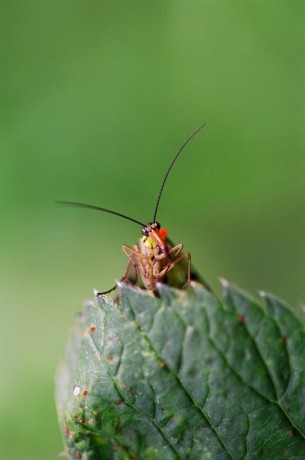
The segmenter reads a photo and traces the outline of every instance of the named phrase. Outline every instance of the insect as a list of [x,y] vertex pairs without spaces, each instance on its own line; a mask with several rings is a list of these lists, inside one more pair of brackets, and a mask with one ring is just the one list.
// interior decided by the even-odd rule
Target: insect
[[[157,215],[161,197],[164,189],[165,184],[172,168],[177,159],[190,140],[205,126],[205,122],[189,136],[176,153],[169,166],[163,179],[156,202],[153,218],[151,222],[146,224],[118,212],[101,207],[77,202],[63,201],[57,201],[58,204],[96,210],[116,215],[135,223],[141,226],[142,237],[139,239],[138,243],[132,246],[122,245],[122,249],[126,254],[128,258],[127,266],[123,275],[120,281],[135,284],[139,277],[144,288],[155,292],[157,282],[165,282],[172,286],[183,288],[190,284],[191,280],[196,280],[200,282],[209,290],[209,286],[194,269],[191,264],[191,256],[189,252],[182,252],[183,246],[182,242],[176,245],[168,238],[166,229],[162,228],[157,220]],[[107,294],[116,289],[116,285],[109,290],[97,293],[97,296]],[[132,278],[130,271],[133,266],[136,275]]]

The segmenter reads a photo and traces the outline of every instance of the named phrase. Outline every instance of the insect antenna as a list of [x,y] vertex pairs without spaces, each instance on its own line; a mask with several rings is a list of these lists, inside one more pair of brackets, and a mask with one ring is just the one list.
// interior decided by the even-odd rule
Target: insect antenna
[[56,201],[56,203],[62,205],[67,206],[78,207],[96,210],[116,215],[125,219],[133,222],[142,226],[143,228],[146,225],[137,220],[125,215],[118,212],[114,211],[104,208],[92,205],[77,202],[63,201]]
[[185,147],[189,142],[206,124],[206,122],[205,122],[191,134],[179,149],[168,168],[163,180],[158,196],[156,203],[153,220],[153,222],[156,222],[156,218],[160,201],[166,181],[171,170],[178,157]]

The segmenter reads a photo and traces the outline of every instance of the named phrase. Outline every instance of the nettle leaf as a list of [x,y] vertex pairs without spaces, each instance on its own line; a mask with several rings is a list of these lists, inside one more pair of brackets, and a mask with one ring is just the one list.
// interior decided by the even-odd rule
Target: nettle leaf
[[76,326],[69,343],[66,363],[59,370],[57,381],[57,398],[59,418],[63,433],[68,458],[75,459],[295,459],[305,459],[305,333],[303,325],[287,306],[271,295],[263,294],[263,305],[241,291],[225,283],[223,303],[199,285],[193,284],[192,293],[159,285],[160,299],[146,291],[123,285],[119,286],[120,298],[118,304],[105,296],[87,304],[84,313],[78,317]]

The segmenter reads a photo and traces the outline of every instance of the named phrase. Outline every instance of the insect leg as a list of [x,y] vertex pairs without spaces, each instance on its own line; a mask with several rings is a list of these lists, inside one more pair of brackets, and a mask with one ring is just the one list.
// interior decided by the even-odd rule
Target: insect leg
[[[189,285],[191,284],[192,278],[192,271],[191,258],[191,254],[187,252],[178,257],[173,263],[173,266],[169,268],[171,268],[178,263],[184,258],[186,257],[188,266],[187,267],[187,280],[183,287],[184,288]],[[204,287],[210,292],[212,292],[211,288],[209,286],[206,282],[199,278],[199,280]]]
[[[191,266],[191,279],[192,281],[196,281],[203,285],[209,292],[213,292],[211,288],[204,278],[202,277],[196,268],[192,265]],[[175,247],[175,245],[173,241],[168,237],[167,236],[167,240],[171,246]]]
[[[170,251],[170,256],[176,257],[181,251],[183,248],[183,244],[181,243],[177,245],[171,248],[170,247],[169,253]],[[164,253],[159,254],[155,255],[155,259],[157,260],[161,260],[168,257],[168,255]]]
[[[120,282],[128,281],[129,282],[134,285],[135,284],[136,284],[138,276],[138,268],[137,266],[131,258],[128,257],[128,260],[126,268],[123,275],[120,280]],[[131,265],[134,267],[135,271],[135,279],[131,278],[132,277],[128,275]]]
[[[184,288],[191,283],[191,256],[189,252],[185,252],[176,259],[171,262],[168,264],[157,274],[154,276],[158,279],[162,279],[166,274],[170,270],[184,259],[187,258],[187,280],[183,287]],[[183,247],[177,249],[179,249],[179,253],[182,248]],[[178,247],[173,248],[174,249]],[[176,245],[179,246],[181,245]]]
[[153,254],[149,255],[143,253],[141,245],[136,245],[132,248],[127,246],[122,247],[124,251],[132,261],[136,267],[140,276],[145,289],[150,290],[155,289],[155,279],[153,271],[154,269],[154,264],[152,258],[151,258]]
[[134,248],[124,245],[122,247],[123,250],[132,262],[134,265],[136,270],[139,270],[141,274],[145,277],[147,277],[148,276],[147,271],[147,267],[149,267],[149,259],[146,255],[141,253],[137,245],[134,245]]
[[170,254],[174,256],[175,257],[180,253],[183,248],[183,244],[181,243],[175,246],[170,249]]
[[132,248],[126,245],[122,245],[122,249],[136,268],[138,266],[138,262],[137,260],[138,258],[147,259],[147,257],[141,253],[138,249],[137,245],[135,245],[135,248]]
[[101,292],[97,292],[96,295],[96,297],[100,297],[101,296],[109,293],[115,290],[117,286],[115,284],[111,289]]
[[[137,266],[131,258],[129,257],[126,268],[123,275],[120,279],[119,281],[122,282],[126,281],[130,281],[128,277],[128,273],[131,265],[132,263],[135,268],[136,274],[136,278],[132,284],[135,284],[137,280],[138,276],[138,273]],[[97,292],[96,295],[98,297],[109,293],[116,289],[117,285],[115,285],[110,289],[106,291],[101,292]]]

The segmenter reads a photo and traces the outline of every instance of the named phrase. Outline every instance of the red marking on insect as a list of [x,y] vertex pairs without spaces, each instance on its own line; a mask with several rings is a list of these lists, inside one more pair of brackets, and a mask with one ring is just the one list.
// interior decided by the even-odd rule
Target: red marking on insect
[[239,315],[238,314],[237,319],[239,322],[244,322],[245,318],[243,315]]
[[296,437],[298,433],[296,429],[294,427],[290,429],[290,432],[291,436],[295,437],[295,435]]
[[89,328],[89,332],[92,333],[96,330],[96,327],[94,326],[92,326]]
[[167,229],[163,228],[162,227],[159,231],[159,235],[160,235],[162,239],[166,239],[168,233]]
[[88,394],[88,391],[86,389],[84,390],[83,390],[82,394],[85,398]]

